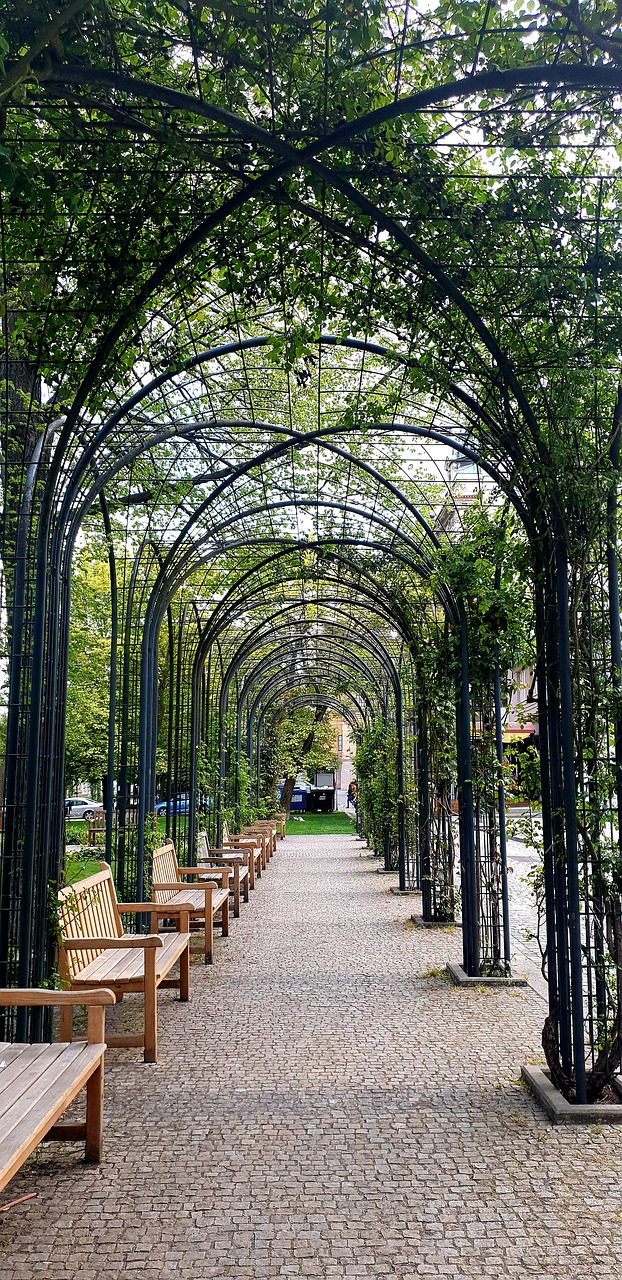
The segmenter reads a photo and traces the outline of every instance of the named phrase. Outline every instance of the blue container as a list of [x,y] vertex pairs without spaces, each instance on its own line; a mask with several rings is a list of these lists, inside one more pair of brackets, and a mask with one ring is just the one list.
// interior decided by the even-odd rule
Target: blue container
[[295,788],[293,792],[290,807],[290,811],[305,812],[307,805],[307,793],[305,789],[299,788]]

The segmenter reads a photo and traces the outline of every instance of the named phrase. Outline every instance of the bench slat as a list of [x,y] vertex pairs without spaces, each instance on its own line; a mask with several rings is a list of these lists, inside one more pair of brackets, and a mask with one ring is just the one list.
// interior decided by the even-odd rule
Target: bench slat
[[[46,1044],[20,1045],[15,1046],[20,1052],[0,1070],[0,1123],[13,1104],[36,1082],[40,1075],[46,1068]],[[62,1052],[63,1044],[52,1046],[57,1056]],[[5,1051],[9,1046],[3,1046],[0,1056],[0,1061],[6,1061]]]
[[[0,1189],[4,1187],[16,1171],[84,1086],[94,1070],[103,1058],[105,1047],[81,1042],[71,1044],[31,1046],[44,1049],[36,1060],[37,1076],[29,1079],[29,1085],[22,1087],[19,1096],[15,1096],[10,1085],[8,1091],[13,1097],[13,1103],[3,1116],[0,1144]],[[0,1071],[0,1101],[3,1101],[2,1075]]]

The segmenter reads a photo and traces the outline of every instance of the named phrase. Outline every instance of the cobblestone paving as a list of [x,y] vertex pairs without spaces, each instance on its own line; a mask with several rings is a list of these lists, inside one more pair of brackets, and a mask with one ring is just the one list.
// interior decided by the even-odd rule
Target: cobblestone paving
[[[3,1280],[111,1280],[136,1273],[145,1280],[225,1278],[264,1280],[275,1277],[378,1278],[448,1277],[452,1280],[620,1280],[622,1132],[614,1127],[554,1130],[517,1081],[521,1062],[537,1060],[543,1004],[531,990],[460,991],[434,975],[461,950],[456,932],[428,932],[408,926],[414,900],[394,897],[359,842],[349,836],[288,838],[227,941],[218,939],[214,968],[193,965],[192,1003],[181,1007],[171,991],[161,996],[160,1062],[146,1067],[135,1050],[109,1052],[106,1095],[106,1159],[100,1168],[85,1168],[76,1148],[47,1144],[5,1191],[2,1202],[36,1189],[37,1197],[0,1217],[0,1275]],[[114,1012],[127,1023],[136,1015],[132,1000]]]

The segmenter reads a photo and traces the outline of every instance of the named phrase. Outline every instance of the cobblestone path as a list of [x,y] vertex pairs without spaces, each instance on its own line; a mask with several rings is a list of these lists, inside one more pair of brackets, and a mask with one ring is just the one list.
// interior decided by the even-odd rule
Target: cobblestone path
[[[181,1007],[171,992],[162,993],[159,1065],[144,1066],[137,1051],[109,1051],[106,1096],[106,1159],[100,1168],[85,1168],[74,1147],[44,1146],[6,1190],[2,1202],[35,1189],[38,1197],[0,1216],[0,1275],[3,1280],[115,1280],[135,1273],[147,1280],[234,1277],[239,1280],[305,1276],[339,1280],[352,1277],[524,1280],[620,1280],[622,1131],[611,1127],[555,1131],[517,1083],[521,1062],[537,1060],[544,1003],[532,990],[459,991],[433,974],[461,951],[456,931],[433,933],[408,927],[413,899],[395,897],[354,837],[291,837],[283,843],[228,941],[217,940],[214,969],[193,964],[192,1003]],[[128,1024],[136,1015],[136,1006],[127,998],[114,1014]]]

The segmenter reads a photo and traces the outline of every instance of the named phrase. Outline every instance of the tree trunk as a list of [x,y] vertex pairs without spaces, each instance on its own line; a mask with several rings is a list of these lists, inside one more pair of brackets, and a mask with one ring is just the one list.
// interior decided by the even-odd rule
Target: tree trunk
[[281,797],[281,805],[287,819],[289,819],[290,815],[291,802],[294,788],[295,786],[295,776],[286,778]]

